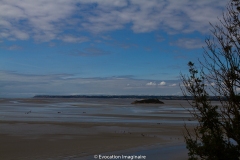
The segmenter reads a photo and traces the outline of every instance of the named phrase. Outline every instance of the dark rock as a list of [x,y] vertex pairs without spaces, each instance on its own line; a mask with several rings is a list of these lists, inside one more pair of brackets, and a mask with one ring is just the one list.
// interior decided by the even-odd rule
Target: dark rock
[[141,100],[137,100],[131,103],[134,104],[164,104],[164,102],[163,102],[158,99],[145,99]]

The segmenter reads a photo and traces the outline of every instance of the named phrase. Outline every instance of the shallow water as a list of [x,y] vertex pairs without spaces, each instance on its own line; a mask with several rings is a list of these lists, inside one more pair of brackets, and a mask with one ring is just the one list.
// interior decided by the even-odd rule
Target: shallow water
[[130,123],[173,123],[177,124],[190,123],[196,123],[190,120],[191,116],[185,108],[183,108],[182,104],[187,108],[185,101],[166,101],[165,104],[157,104],[141,105],[131,104],[132,99],[77,99],[71,100],[57,99],[51,100],[47,99],[35,101],[35,98],[30,101],[19,99],[11,99],[11,100],[0,101],[0,121],[42,121],[65,122],[97,122]]

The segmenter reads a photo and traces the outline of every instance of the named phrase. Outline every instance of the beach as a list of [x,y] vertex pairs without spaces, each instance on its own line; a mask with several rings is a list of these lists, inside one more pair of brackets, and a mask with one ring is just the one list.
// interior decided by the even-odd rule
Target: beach
[[24,159],[28,160],[33,159],[100,159],[93,156],[106,155],[145,155],[147,159],[154,159],[154,157],[161,156],[161,159],[166,159],[170,156],[174,159],[187,159],[187,153],[184,142],[184,123],[191,129],[196,123],[186,109],[191,109],[187,101],[177,100],[163,100],[164,104],[141,104],[135,105],[130,103],[135,99],[93,99],[89,98],[67,99],[59,99],[55,98],[49,99],[38,99],[30,98],[28,99],[0,99],[0,159]]

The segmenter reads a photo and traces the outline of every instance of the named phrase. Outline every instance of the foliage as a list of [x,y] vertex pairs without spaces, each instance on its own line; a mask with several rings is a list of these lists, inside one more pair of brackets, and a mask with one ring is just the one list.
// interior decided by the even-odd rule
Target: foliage
[[[219,24],[215,25],[211,24],[213,29],[211,31],[213,36],[206,39],[207,46],[204,50],[204,61],[199,62],[201,66],[200,70],[195,67],[194,63],[190,62],[188,63],[190,76],[182,75],[181,74],[183,85],[182,91],[185,96],[193,96],[193,101],[190,103],[193,110],[190,111],[194,119],[198,121],[198,125],[191,131],[185,126],[186,130],[185,139],[190,160],[202,159],[211,160],[233,160],[240,159],[240,100],[238,92],[237,92],[240,87],[240,8],[240,0],[231,0],[227,6],[227,12],[223,14],[223,17]],[[213,95],[219,97],[220,105],[213,105],[208,95]]]

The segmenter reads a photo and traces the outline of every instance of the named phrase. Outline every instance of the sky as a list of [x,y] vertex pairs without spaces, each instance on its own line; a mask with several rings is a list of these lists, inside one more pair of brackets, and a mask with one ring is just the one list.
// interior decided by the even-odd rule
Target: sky
[[188,74],[187,62],[191,61],[197,64],[202,55],[205,44],[204,40],[211,35],[211,27],[209,23],[216,24],[222,16],[228,2],[227,0],[36,0],[0,0],[0,97],[20,98],[25,97],[31,97],[35,95],[181,95],[180,85],[181,87],[180,73]]

